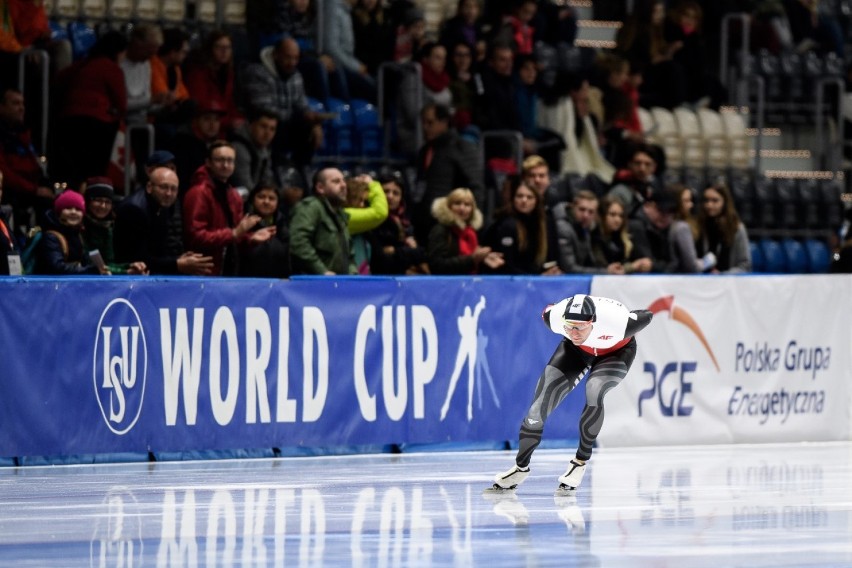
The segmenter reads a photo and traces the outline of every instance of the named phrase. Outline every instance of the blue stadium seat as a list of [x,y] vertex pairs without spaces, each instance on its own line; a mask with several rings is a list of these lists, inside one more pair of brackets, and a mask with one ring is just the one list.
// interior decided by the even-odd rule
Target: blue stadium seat
[[772,229],[779,227],[780,216],[778,214],[778,196],[777,189],[773,180],[763,177],[759,177],[754,180],[754,194],[756,209],[755,224],[760,227]]
[[831,264],[832,258],[831,252],[826,242],[818,239],[806,239],[804,244],[809,260],[810,268],[810,272],[815,273],[824,273],[828,272]]
[[96,42],[97,36],[94,28],[81,21],[69,22],[67,29],[68,37],[72,45],[73,57],[76,60],[82,59]]
[[765,272],[772,273],[783,273],[787,272],[787,263],[786,256],[779,242],[773,239],[767,238],[759,240],[759,245],[765,261]]
[[379,117],[377,108],[372,104],[367,101],[359,99],[353,99],[350,101],[351,111],[353,116],[355,136],[359,152],[362,158],[381,158],[383,151],[382,127],[379,123]]
[[802,242],[798,240],[790,238],[783,238],[781,243],[786,259],[787,266],[786,267],[788,273],[797,274],[803,274],[810,272],[810,265],[808,255]]
[[67,28],[58,22],[50,19],[49,25],[51,32],[51,40],[57,41],[64,40],[68,40],[68,32]]
[[328,122],[330,139],[329,142],[334,153],[338,156],[352,157],[356,155],[355,131],[353,115],[351,111],[351,107],[349,103],[340,99],[330,97],[327,102],[327,107],[328,111],[337,115]]
[[766,262],[760,246],[756,241],[750,240],[749,242],[749,246],[752,263],[752,272],[766,272]]
[[[323,140],[322,145],[318,148],[317,153],[318,156],[329,156],[332,152],[329,137],[330,137],[329,130],[329,121],[325,121],[323,124]],[[327,112],[325,104],[319,100],[308,96],[307,100],[310,110],[317,113],[323,113]]]

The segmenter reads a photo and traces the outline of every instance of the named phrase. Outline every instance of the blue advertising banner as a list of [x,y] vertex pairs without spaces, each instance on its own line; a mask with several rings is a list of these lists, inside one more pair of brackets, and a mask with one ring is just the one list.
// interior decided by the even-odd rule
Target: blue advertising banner
[[[514,440],[541,370],[560,340],[541,323],[539,315],[545,305],[590,289],[590,277],[526,278],[388,278],[343,277],[279,280],[110,278],[0,279],[0,336],[4,348],[0,368],[0,456],[65,455],[85,453],[158,452],[252,448],[493,441]],[[547,439],[577,439],[577,418],[585,397],[569,397],[548,424]]]

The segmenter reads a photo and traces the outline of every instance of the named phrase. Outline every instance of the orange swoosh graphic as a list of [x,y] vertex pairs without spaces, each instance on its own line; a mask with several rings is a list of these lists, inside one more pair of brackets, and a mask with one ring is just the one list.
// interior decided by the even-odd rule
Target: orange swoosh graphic
[[718,372],[720,368],[713,352],[701,329],[689,313],[685,310],[674,305],[674,296],[664,296],[654,301],[649,305],[648,310],[655,314],[666,311],[670,313],[670,318],[683,324],[691,330],[705,348]]

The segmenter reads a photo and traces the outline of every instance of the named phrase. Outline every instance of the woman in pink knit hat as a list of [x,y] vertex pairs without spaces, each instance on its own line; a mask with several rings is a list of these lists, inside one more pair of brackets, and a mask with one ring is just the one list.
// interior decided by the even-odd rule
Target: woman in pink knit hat
[[85,253],[82,239],[83,221],[85,213],[85,200],[81,194],[68,188],[55,198],[53,209],[46,212],[44,225],[42,229],[43,234],[38,244],[37,255],[36,274],[49,275],[110,274],[106,268],[99,269]]

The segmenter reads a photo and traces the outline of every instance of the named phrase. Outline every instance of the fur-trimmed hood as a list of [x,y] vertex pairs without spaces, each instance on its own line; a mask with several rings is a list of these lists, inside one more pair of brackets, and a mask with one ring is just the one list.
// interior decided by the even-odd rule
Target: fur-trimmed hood
[[[461,228],[465,228],[465,224],[459,220],[447,204],[447,197],[441,197],[434,200],[431,207],[431,211],[432,215],[440,224],[450,226],[455,225]],[[475,206],[470,224],[473,229],[478,231],[483,226],[483,217],[481,211]]]
[[259,56],[260,63],[270,72],[276,77],[278,73],[277,68],[274,58],[274,52],[275,46],[271,45],[261,49]]

